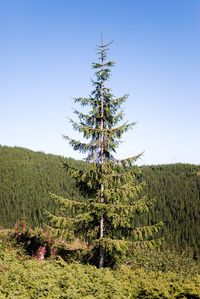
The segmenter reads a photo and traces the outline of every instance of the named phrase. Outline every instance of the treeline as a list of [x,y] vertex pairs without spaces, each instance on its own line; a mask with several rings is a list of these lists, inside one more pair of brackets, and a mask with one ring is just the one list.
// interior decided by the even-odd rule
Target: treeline
[[[42,210],[47,209],[52,212],[56,211],[55,202],[50,199],[49,192],[72,199],[81,198],[72,178],[63,167],[63,163],[67,160],[73,166],[84,168],[90,168],[89,164],[69,158],[68,159],[58,156],[31,151],[23,148],[0,146],[0,225],[6,228],[13,227],[16,221],[22,219],[29,225],[33,227],[38,226],[47,221]],[[180,164],[172,164],[170,165],[147,166],[141,167],[141,174],[139,180],[145,179],[147,183],[146,189],[150,197],[156,197],[157,199],[155,206],[150,213],[145,215],[141,218],[136,219],[137,224],[140,223],[149,225],[163,220],[166,224],[162,233],[168,247],[189,251],[192,256],[196,258],[200,255],[200,178],[197,174],[200,170],[200,165]]]

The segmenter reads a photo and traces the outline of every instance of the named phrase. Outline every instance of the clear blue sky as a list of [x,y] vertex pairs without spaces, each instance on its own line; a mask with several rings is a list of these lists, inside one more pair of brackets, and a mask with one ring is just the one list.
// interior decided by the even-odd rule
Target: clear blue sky
[[101,29],[103,30],[105,43],[114,40],[108,56],[117,63],[108,86],[112,88],[114,96],[120,96],[128,92],[130,96],[124,108],[127,121],[137,121],[137,125],[123,138],[124,142],[118,152],[118,158],[126,157],[146,151],[140,164],[162,164],[179,162],[200,164],[200,42],[200,0],[194,0],[106,0],[16,0],[0,0],[0,145],[25,147],[37,151],[41,151],[81,159],[81,155],[73,150],[62,137],[63,134],[80,138],[72,129],[66,117],[72,117],[73,97],[87,96],[92,88],[90,79],[93,77],[92,62],[96,61],[96,45],[100,40]]

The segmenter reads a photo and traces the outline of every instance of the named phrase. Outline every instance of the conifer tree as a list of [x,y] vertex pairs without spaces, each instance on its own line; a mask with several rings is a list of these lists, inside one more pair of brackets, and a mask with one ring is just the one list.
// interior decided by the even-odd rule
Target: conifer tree
[[134,215],[147,211],[149,207],[155,201],[143,194],[143,190],[144,182],[138,184],[137,175],[138,171],[137,167],[133,167],[134,163],[142,154],[121,160],[117,160],[114,155],[120,143],[121,136],[126,132],[133,127],[135,123],[120,122],[123,120],[123,112],[121,108],[122,104],[127,100],[128,94],[118,98],[113,96],[111,89],[105,86],[105,82],[110,78],[111,70],[115,63],[112,61],[107,61],[107,55],[108,47],[112,42],[104,45],[102,37],[101,44],[97,46],[98,62],[92,65],[97,79],[92,81],[94,89],[88,98],[79,97],[74,99],[75,103],[79,103],[84,107],[88,107],[88,113],[83,113],[77,110],[73,111],[78,117],[79,121],[70,120],[74,130],[81,132],[88,142],[84,143],[64,135],[74,149],[82,153],[87,153],[86,161],[92,165],[88,171],[76,169],[67,164],[65,166],[75,179],[77,186],[87,199],[85,202],[68,200],[55,195],[52,196],[63,205],[67,210],[66,214],[56,216],[49,213],[48,214],[58,231],[67,234],[68,239],[76,236],[80,236],[90,244],[99,248],[99,268],[103,267],[105,263],[105,253],[115,254],[137,246],[154,246],[161,241],[153,239],[153,233],[158,231],[162,224],[161,223],[145,227],[135,227],[134,220]]

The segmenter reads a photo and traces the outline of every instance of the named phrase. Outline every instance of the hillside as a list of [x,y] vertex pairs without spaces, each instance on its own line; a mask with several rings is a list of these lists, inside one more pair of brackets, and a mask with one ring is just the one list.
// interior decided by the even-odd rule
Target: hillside
[[147,191],[149,195],[158,198],[154,209],[148,217],[148,221],[156,222],[162,219],[165,222],[164,237],[167,243],[176,248],[180,247],[184,250],[189,247],[194,254],[194,256],[199,255],[200,245],[200,178],[197,174],[200,168],[200,166],[187,164],[173,164],[169,165],[147,166],[142,168],[142,176],[147,180]]
[[[39,152],[34,152],[30,150],[16,147],[12,148],[4,146],[0,146],[0,204],[1,216],[0,225],[4,227],[12,227],[18,219],[24,219],[30,226],[37,226],[43,223],[45,219],[42,212],[45,207],[53,211],[55,210],[54,203],[49,200],[49,192],[64,196],[71,198],[76,198],[80,196],[74,187],[72,179],[66,172],[63,167],[64,158],[58,156],[50,155]],[[69,159],[71,163],[81,165],[81,162],[77,162],[73,159]]]
[[[58,156],[31,151],[23,148],[0,146],[0,209],[1,213],[0,224],[3,227],[13,227],[14,223],[20,219],[24,219],[26,223],[33,227],[37,226],[46,221],[43,210],[45,208],[51,211],[56,211],[55,203],[50,200],[49,195],[49,191],[61,196],[65,196],[71,199],[76,198],[81,196],[74,186],[73,180],[63,167],[66,158]],[[150,224],[162,220],[166,223],[163,234],[168,246],[172,246],[178,248],[189,251],[195,258],[199,255],[200,249],[200,177],[196,175],[200,170],[200,165],[180,164],[172,164],[170,165],[147,166],[141,167],[142,172],[140,179],[145,179],[147,183],[146,191],[148,191],[150,197],[156,196],[157,200],[155,207],[150,214],[144,216],[140,219],[136,219],[136,223],[142,221],[143,224]],[[83,162],[71,159],[67,159],[74,166],[84,168],[89,167],[89,165]]]

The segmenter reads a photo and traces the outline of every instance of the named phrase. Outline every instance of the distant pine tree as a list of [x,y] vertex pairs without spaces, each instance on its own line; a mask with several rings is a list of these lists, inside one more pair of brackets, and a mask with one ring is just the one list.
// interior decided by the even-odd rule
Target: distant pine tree
[[134,223],[134,216],[148,210],[149,206],[153,203],[155,199],[150,199],[142,193],[145,182],[139,183],[136,177],[139,171],[137,167],[133,167],[134,163],[141,155],[121,160],[117,160],[114,155],[119,145],[122,134],[126,132],[133,127],[135,123],[126,123],[119,124],[123,117],[121,106],[126,100],[129,95],[125,95],[119,98],[115,98],[111,92],[110,88],[105,87],[105,83],[110,77],[111,68],[116,64],[112,61],[106,61],[108,46],[112,43],[104,44],[102,37],[101,45],[97,46],[97,53],[99,56],[99,61],[92,66],[96,71],[96,80],[92,81],[94,89],[88,98],[75,98],[75,103],[80,103],[83,107],[88,106],[89,110],[88,115],[76,110],[73,112],[78,116],[79,122],[71,121],[73,129],[81,133],[89,142],[85,143],[66,136],[65,137],[69,142],[73,149],[87,154],[86,160],[92,165],[88,171],[73,168],[68,164],[64,165],[73,176],[80,191],[88,198],[88,202],[83,202],[70,200],[54,195],[52,196],[63,205],[68,211],[58,216],[48,213],[49,217],[59,233],[64,233],[69,239],[81,235],[82,239],[99,249],[99,268],[103,267],[105,263],[105,256],[107,253],[111,256],[127,250],[136,246],[149,246],[153,247],[160,243],[160,239],[153,239],[153,234],[159,230],[162,225],[162,223],[144,227],[136,227]]

